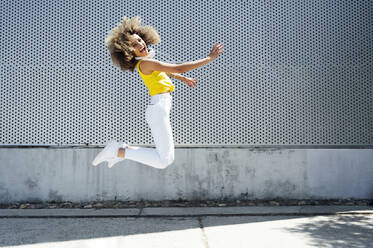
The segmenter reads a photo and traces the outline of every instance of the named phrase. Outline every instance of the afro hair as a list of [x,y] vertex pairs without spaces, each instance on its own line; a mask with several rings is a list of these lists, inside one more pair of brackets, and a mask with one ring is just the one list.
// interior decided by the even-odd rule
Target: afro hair
[[114,66],[118,66],[122,71],[131,70],[129,71],[133,72],[135,68],[138,61],[135,59],[134,48],[131,46],[129,38],[133,35],[136,34],[143,39],[147,46],[152,44],[156,44],[160,42],[160,38],[156,30],[151,26],[145,26],[141,25],[141,19],[138,15],[128,20],[125,15],[122,19],[122,23],[118,23],[117,26],[108,32],[108,35],[105,39],[105,43],[109,51],[112,62]]

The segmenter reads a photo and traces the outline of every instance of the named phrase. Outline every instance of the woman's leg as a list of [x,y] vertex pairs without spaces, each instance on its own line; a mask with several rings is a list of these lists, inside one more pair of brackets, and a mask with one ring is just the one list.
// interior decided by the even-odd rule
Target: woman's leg
[[151,148],[130,146],[131,148],[125,149],[125,159],[128,159],[148,165],[156,168],[163,169],[167,167],[174,161],[174,146],[172,130],[169,118],[169,114],[171,106],[171,101],[162,101],[154,105],[148,105],[145,115],[146,115],[146,120],[151,129],[152,134],[156,147],[157,148]]

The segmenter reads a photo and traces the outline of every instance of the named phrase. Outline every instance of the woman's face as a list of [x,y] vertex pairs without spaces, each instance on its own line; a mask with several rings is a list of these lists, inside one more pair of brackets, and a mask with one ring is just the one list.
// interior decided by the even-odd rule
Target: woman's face
[[130,43],[134,49],[134,55],[137,57],[143,57],[148,55],[148,49],[146,45],[146,44],[141,37],[136,34],[135,34],[130,37]]

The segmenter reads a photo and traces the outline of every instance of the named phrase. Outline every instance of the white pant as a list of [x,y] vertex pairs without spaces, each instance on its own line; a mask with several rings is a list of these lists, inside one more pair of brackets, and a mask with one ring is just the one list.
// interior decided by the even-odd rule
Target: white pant
[[160,169],[164,169],[174,161],[174,146],[172,130],[169,118],[169,115],[172,104],[172,95],[168,92],[166,93],[158,94],[151,97],[151,101],[146,110],[145,114],[146,120],[151,129],[152,135],[153,136],[156,148],[136,147],[130,146],[132,147],[125,150],[125,159],[129,159],[135,161]]

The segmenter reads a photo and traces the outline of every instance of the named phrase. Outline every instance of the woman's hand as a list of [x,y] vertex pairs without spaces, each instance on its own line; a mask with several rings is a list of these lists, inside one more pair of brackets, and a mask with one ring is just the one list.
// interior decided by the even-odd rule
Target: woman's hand
[[185,77],[181,80],[190,87],[193,88],[197,86],[196,83],[197,80],[193,78],[191,78]]
[[211,61],[215,60],[218,56],[219,55],[225,50],[221,49],[223,48],[223,44],[217,45],[218,44],[217,41],[210,52],[211,53],[207,56],[211,59]]

